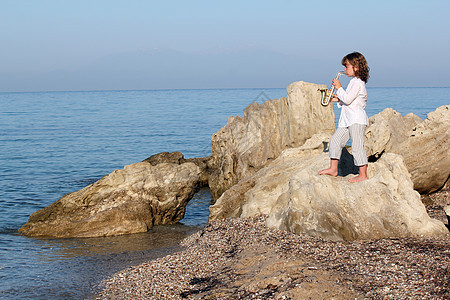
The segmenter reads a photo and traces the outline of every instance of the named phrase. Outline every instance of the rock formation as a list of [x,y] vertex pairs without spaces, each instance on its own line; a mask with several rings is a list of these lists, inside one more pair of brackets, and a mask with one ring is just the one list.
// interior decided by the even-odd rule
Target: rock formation
[[227,124],[212,136],[212,154],[211,165],[214,170],[209,179],[209,185],[213,199],[217,199],[222,193],[234,185],[240,180],[254,174],[271,161],[277,158],[284,149],[301,146],[305,141],[317,133],[333,133],[335,129],[333,106],[324,107],[320,105],[320,90],[327,86],[301,82],[295,82],[287,87],[287,98],[276,99],[267,101],[261,105],[254,103],[247,107],[242,118],[238,116],[229,118]]
[[370,118],[370,124],[366,131],[366,142],[365,144],[368,155],[376,158],[387,152],[397,153],[403,156],[406,166],[411,174],[415,189],[421,193],[430,193],[442,188],[448,179],[450,174],[450,105],[445,105],[440,107],[427,115],[427,119],[423,121],[417,116],[413,114],[409,114],[403,117],[397,112],[390,108]]
[[403,117],[402,115],[391,108],[386,108],[381,112],[369,118],[369,125],[366,130],[366,135],[365,146],[368,156],[372,156],[376,159],[380,157],[383,153],[391,150],[407,140],[410,132],[416,125],[422,122],[422,119],[416,115],[411,113]]
[[66,195],[49,206],[34,213],[30,216],[29,220],[19,231],[23,234],[29,236],[45,236],[62,238],[73,237],[84,237],[105,236],[145,232],[154,225],[176,223],[184,217],[185,207],[194,194],[200,182],[200,169],[192,162],[181,163],[158,163],[154,167],[148,162],[141,162],[126,166],[121,170],[117,170],[88,186],[78,191]]
[[313,236],[336,240],[347,240],[390,237],[429,236],[437,236],[446,234],[447,230],[442,222],[430,219],[420,199],[420,195],[415,191],[401,156],[387,152],[375,163],[370,163],[368,170],[370,179],[360,183],[349,183],[346,177],[332,177],[325,175],[317,175],[318,171],[328,166],[329,162],[327,153],[317,154],[324,149],[316,146],[321,143],[313,143],[299,148],[287,149],[275,160],[252,176],[243,180],[224,193],[210,209],[210,219],[233,217],[248,217],[262,214],[268,215],[267,226],[299,233],[306,233]]
[[401,237],[423,235],[432,236],[447,232],[441,222],[429,218],[417,192],[413,188],[423,193],[435,191],[444,185],[450,175],[450,158],[449,154],[450,122],[449,105],[440,107],[424,121],[412,114],[403,117],[392,109],[387,109],[371,118],[366,134],[366,148],[372,162],[369,166],[369,180],[354,184],[347,183],[346,176],[358,171],[349,152],[344,151],[339,166],[339,177],[320,176],[316,173],[329,165],[328,155],[324,153],[331,135],[335,130],[333,106],[324,107],[320,105],[320,90],[326,86],[297,81],[287,87],[287,97],[268,101],[262,104],[253,103],[245,109],[243,117],[230,117],[226,125],[212,136],[212,157],[186,159],[178,152],[157,154],[141,162],[127,166],[76,192],[68,194],[49,206],[34,213],[19,232],[28,236],[83,237],[103,236],[145,232],[154,225],[175,223],[183,218],[186,205],[199,186],[209,185],[213,199],[218,201],[210,208],[210,219],[254,216],[267,213],[267,226],[338,240],[349,240],[362,238]]
[[183,154],[177,151],[173,152],[164,152],[156,154],[144,160],[144,162],[148,162],[153,166],[163,163],[183,164],[189,162],[193,163],[199,167],[200,171],[200,187],[208,187],[208,179],[210,175],[211,171],[210,164],[211,157],[193,158],[188,159],[184,158]]

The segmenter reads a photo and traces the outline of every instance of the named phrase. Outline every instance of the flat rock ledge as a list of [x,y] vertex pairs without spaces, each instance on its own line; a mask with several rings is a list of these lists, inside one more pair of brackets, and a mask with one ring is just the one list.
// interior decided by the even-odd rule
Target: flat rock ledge
[[126,298],[149,299],[362,299],[450,299],[450,239],[411,238],[370,240],[348,242],[336,242],[304,235],[295,234],[280,230],[270,229],[265,226],[265,216],[251,218],[215,220],[207,224],[205,228],[184,240],[182,245],[186,247],[183,251],[121,271],[103,282],[100,287],[101,292],[96,295],[96,299],[122,299]]

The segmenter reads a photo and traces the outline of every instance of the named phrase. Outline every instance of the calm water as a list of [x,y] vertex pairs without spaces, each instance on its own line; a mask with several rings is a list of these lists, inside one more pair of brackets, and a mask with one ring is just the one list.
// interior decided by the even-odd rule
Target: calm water
[[[279,89],[162,90],[144,91],[54,92],[24,93],[0,93],[0,298],[14,299],[19,298],[49,299],[54,298],[82,298],[90,295],[98,282],[112,273],[138,263],[175,251],[180,240],[206,224],[211,199],[208,189],[201,190],[189,204],[185,218],[177,225],[156,227],[149,233],[117,237],[77,239],[45,239],[27,238],[17,234],[17,230],[27,221],[30,214],[61,198],[64,194],[78,190],[123,166],[143,160],[153,154],[165,151],[181,151],[187,158],[211,155],[210,142],[212,134],[225,125],[228,117],[232,115],[241,115],[248,104],[286,96],[285,88]],[[450,104],[450,88],[368,88],[369,100],[367,111],[370,117],[389,106],[404,114],[412,112],[424,119],[427,113],[444,104]]]

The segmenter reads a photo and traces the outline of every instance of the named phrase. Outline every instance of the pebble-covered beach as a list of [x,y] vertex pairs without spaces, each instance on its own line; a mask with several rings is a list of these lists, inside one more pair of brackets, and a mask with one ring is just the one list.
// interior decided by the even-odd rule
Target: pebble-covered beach
[[[348,242],[336,242],[265,228],[264,223],[264,215],[256,218],[219,220],[208,223],[204,229],[188,237],[182,242],[183,250],[174,254],[123,270],[103,282],[100,287],[101,291],[94,297],[103,299],[276,299],[450,299],[450,235],[439,239],[421,238],[397,238]],[[450,204],[449,188],[423,198],[430,216],[448,224],[442,207]]]

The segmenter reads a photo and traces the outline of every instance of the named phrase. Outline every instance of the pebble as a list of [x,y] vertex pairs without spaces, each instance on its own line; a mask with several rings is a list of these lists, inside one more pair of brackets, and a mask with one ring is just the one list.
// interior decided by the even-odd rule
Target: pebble
[[[450,299],[450,235],[441,239],[423,238],[394,238],[374,240],[362,240],[350,242],[336,242],[267,228],[264,224],[265,215],[253,218],[217,220],[209,223],[200,231],[186,238],[181,244],[184,248],[182,251],[124,270],[105,280],[100,287],[101,292],[96,295],[96,299],[136,298],[141,299],[297,299],[288,293],[307,286],[322,289],[326,295],[329,287],[320,285],[314,278],[305,274],[276,274],[265,288],[255,289],[255,285],[248,284],[237,287],[229,283],[241,278],[246,270],[236,268],[242,253],[252,251],[264,261],[262,250],[267,254],[276,254],[278,259],[287,263],[302,260],[304,265],[305,272],[326,272],[336,277],[335,284],[353,290],[358,299]],[[434,204],[427,207],[429,215],[443,218],[442,207],[450,204],[448,189],[435,196]]]

